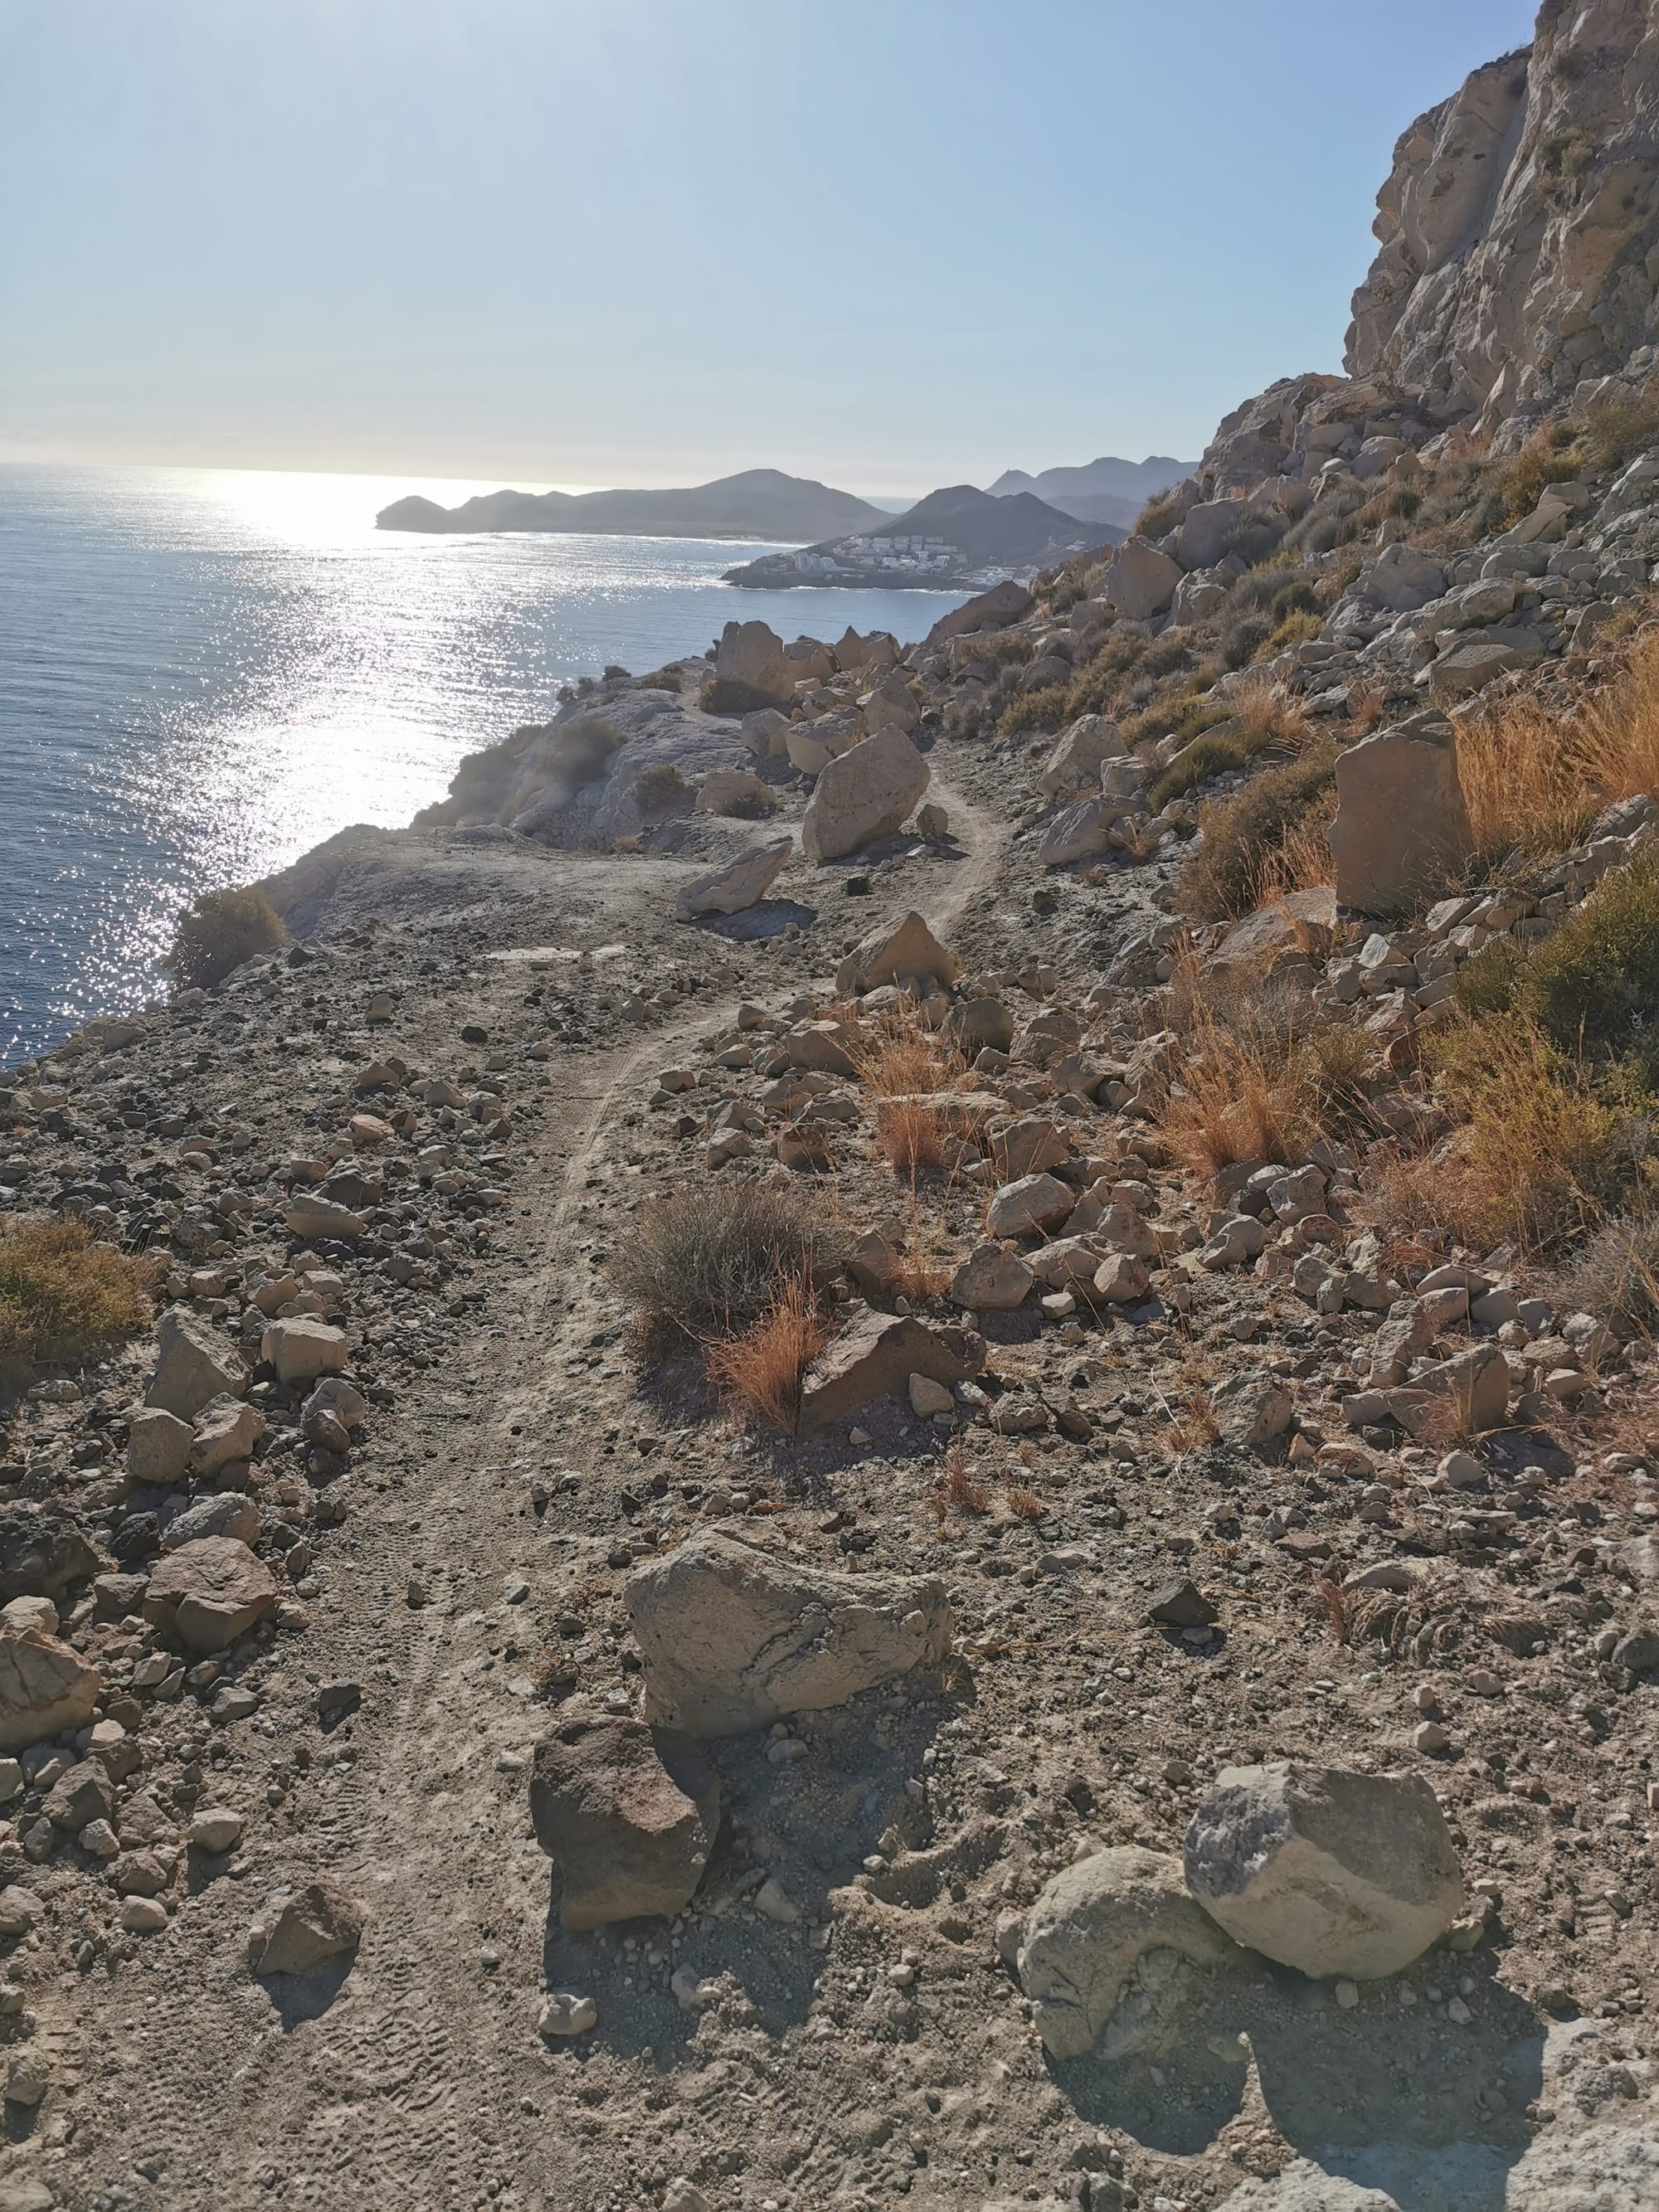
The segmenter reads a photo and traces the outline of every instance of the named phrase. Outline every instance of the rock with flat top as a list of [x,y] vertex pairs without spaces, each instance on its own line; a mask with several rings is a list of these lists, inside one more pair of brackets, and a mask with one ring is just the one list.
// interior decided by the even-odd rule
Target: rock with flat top
[[958,1267],[951,1283],[950,1296],[955,1304],[969,1310],[1011,1310],[1023,1304],[1036,1280],[1033,1270],[1015,1250],[989,1239],[975,1248]]
[[284,1212],[285,1224],[291,1236],[307,1243],[321,1240],[355,1242],[367,1235],[368,1224],[362,1214],[341,1202],[315,1193],[301,1192],[292,1196]]
[[148,1407],[135,1413],[130,1424],[126,1456],[127,1473],[135,1487],[168,1486],[185,1478],[196,1434],[192,1424],[158,1407]]
[[1279,1760],[1269,1765],[1224,1769],[1193,1816],[1184,1842],[1184,1867],[1191,1894],[1234,1940],[1309,1975],[1370,1979],[1396,1972],[1413,1961],[1445,1932],[1463,1906],[1462,1873],[1443,1814],[1428,1781],[1414,1774],[1372,1775]]
[[1131,538],[1118,546],[1107,568],[1102,592],[1120,614],[1131,620],[1147,620],[1169,606],[1184,573],[1179,564],[1146,538]]
[[1171,1952],[1200,1967],[1217,1968],[1241,1963],[1243,1954],[1185,1890],[1181,1859],[1129,1844],[1098,1851],[1053,1877],[1040,1893],[1027,1919],[1017,1960],[1021,1987],[1033,2006],[1033,2021],[1047,2051],[1059,2060],[1079,2057],[1091,2048],[1113,2021],[1139,1960],[1151,1949]]
[[349,1345],[344,1331],[313,1316],[297,1316],[271,1322],[262,1334],[261,1355],[274,1368],[280,1381],[286,1385],[313,1381],[323,1376],[340,1373],[347,1365]]
[[960,973],[960,962],[941,945],[923,916],[913,909],[895,923],[880,925],[867,933],[842,961],[836,972],[837,993],[865,992],[910,979],[931,977],[944,986],[954,982]]
[[942,1661],[951,1647],[952,1620],[940,1579],[830,1573],[775,1557],[713,1531],[704,1531],[634,1574],[625,1586],[624,1599],[644,1664],[647,1717],[702,1739],[740,1735],[793,1713],[836,1708],[860,1692]]
[[676,920],[691,921],[712,915],[728,915],[748,909],[764,897],[793,852],[793,839],[785,836],[752,848],[728,864],[693,878],[678,895],[674,910]]
[[672,1915],[689,1903],[703,1875],[719,1829],[720,1792],[719,1778],[694,1741],[670,1729],[653,1729],[630,1718],[575,1717],[557,1725],[535,1748],[529,1804],[537,1839],[563,1875],[561,1923],[570,1932],[638,1917]]
[[1048,1172],[1038,1171],[998,1188],[988,1212],[987,1228],[993,1237],[1008,1237],[1033,1234],[1053,1227],[1067,1218],[1077,1204],[1077,1193]]
[[984,1364],[983,1340],[964,1328],[933,1327],[913,1316],[901,1316],[872,1311],[860,1316],[811,1363],[803,1378],[798,1431],[804,1437],[833,1427],[875,1401],[903,1394],[913,1374],[921,1374],[948,1386],[970,1378]]
[[176,1635],[189,1650],[206,1655],[226,1650],[275,1608],[279,1588],[270,1571],[241,1540],[223,1534],[198,1538],[162,1556],[150,1577],[143,1607],[145,1618]]
[[967,601],[936,623],[927,635],[926,645],[931,648],[952,638],[981,630],[1004,628],[1024,618],[1036,603],[1030,589],[1011,579],[999,583]]
[[226,1394],[210,1401],[196,1416],[189,1468],[196,1478],[210,1478],[233,1462],[248,1460],[266,1432],[266,1422],[253,1407]]
[[1425,714],[1362,739],[1337,756],[1336,766],[1337,811],[1329,830],[1337,905],[1384,915],[1407,908],[1426,894],[1438,893],[1453,878],[1469,853],[1473,835],[1458,774],[1455,736],[1449,724]]

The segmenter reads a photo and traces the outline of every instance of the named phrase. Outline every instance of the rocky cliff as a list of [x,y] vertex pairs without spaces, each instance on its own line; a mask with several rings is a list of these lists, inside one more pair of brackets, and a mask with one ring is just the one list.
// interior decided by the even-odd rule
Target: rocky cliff
[[1374,227],[1382,248],[1355,298],[1346,358],[1350,374],[1419,392],[1449,410],[1478,414],[1486,428],[1594,394],[1610,380],[1640,379],[1652,365],[1659,238],[1659,20],[1645,0],[1545,0],[1532,46],[1475,70],[1458,92],[1418,119],[1401,137]]

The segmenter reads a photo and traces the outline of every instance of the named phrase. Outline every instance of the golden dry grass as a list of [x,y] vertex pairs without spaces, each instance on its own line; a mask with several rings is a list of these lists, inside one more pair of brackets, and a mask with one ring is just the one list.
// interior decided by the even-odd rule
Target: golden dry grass
[[1638,635],[1617,675],[1564,720],[1557,720],[1534,699],[1518,700],[1497,714],[1462,723],[1458,730],[1458,768],[1471,820],[1478,865],[1489,866],[1506,857],[1547,858],[1580,841],[1600,809],[1641,793],[1659,798],[1659,629]]
[[1036,1491],[1027,1485],[1009,1482],[1006,1492],[1006,1501],[1011,1513],[1017,1518],[1035,1521],[1043,1517],[1046,1509]]
[[957,1147],[949,1117],[923,1098],[909,1097],[878,1100],[874,1120],[875,1146],[896,1174],[909,1178],[942,1174],[953,1159]]
[[1455,1139],[1426,1155],[1402,1159],[1381,1176],[1378,1194],[1384,1219],[1396,1235],[1440,1228],[1479,1250],[1508,1238],[1534,1255],[1553,1250],[1600,1224],[1606,1207],[1637,1175],[1644,1139],[1639,1115],[1601,1091],[1584,1066],[1561,1052],[1529,1020],[1507,1014],[1461,1024],[1436,1037],[1430,1054],[1443,1096],[1462,1121]]
[[[1265,676],[1252,676],[1239,682],[1229,694],[1228,705],[1245,723],[1251,739],[1259,746],[1269,745],[1289,751],[1300,751],[1314,734],[1314,726],[1301,702]],[[1313,619],[1315,632],[1320,628],[1316,619]]]
[[25,1374],[40,1365],[86,1359],[103,1352],[147,1327],[152,1316],[153,1265],[96,1242],[86,1224],[70,1219],[24,1224],[0,1233],[0,1373]]
[[878,1099],[913,1097],[949,1089],[959,1084],[966,1071],[966,1061],[946,1037],[926,1030],[912,1014],[909,1018],[889,1016],[871,1025],[869,1036],[853,1053],[860,1083]]
[[824,1346],[827,1334],[823,1320],[805,1280],[797,1278],[776,1294],[768,1310],[743,1334],[711,1346],[706,1354],[706,1369],[715,1389],[755,1418],[786,1435],[793,1433],[799,1415],[802,1382],[807,1368]]
[[931,1485],[935,1514],[942,1523],[951,1511],[975,1517],[985,1516],[991,1509],[991,1494],[984,1483],[970,1471],[961,1445],[953,1445]]

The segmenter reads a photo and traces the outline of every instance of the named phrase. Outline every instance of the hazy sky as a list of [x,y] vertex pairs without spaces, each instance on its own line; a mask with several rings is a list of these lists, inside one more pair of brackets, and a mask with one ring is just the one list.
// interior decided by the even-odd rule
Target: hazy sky
[[0,0],[0,455],[374,470],[580,484],[685,482],[764,463],[881,495],[1115,453],[1197,455],[1224,410],[1282,374],[1339,367],[1350,293],[1370,260],[1372,206],[1399,131],[1474,67],[1530,35],[1530,0]]

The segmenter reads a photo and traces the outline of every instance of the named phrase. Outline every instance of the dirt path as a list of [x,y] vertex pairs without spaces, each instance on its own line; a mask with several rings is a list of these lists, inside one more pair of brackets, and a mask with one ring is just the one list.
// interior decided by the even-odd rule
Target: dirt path
[[[538,1524],[529,1486],[559,1462],[557,1362],[580,1338],[584,1264],[572,1245],[577,1206],[614,1147],[618,1113],[647,1074],[735,1015],[735,1000],[690,1012],[627,1048],[551,1063],[554,1095],[513,1182],[512,1248],[491,1262],[489,1320],[399,1408],[366,1453],[364,1503],[326,1555],[326,1598],[251,1726],[269,1745],[272,1814],[287,1830],[252,1846],[246,1878],[205,1885],[179,1911],[168,1938],[112,1980],[88,1976],[59,2038],[82,2075],[81,2142],[49,2167],[60,2202],[77,2206],[398,2208],[481,2205],[599,2208],[608,2203],[604,2134],[585,2142],[567,2054],[550,2054],[535,2033],[547,1936],[549,1865],[527,1831],[525,1764],[545,1720],[532,1683],[560,1583],[588,1548],[562,1534],[557,1496]],[[270,1891],[326,1871],[370,1906],[372,1922],[351,1970],[299,2004],[251,1979],[244,1956],[247,1923]],[[938,787],[963,855],[928,911],[944,932],[994,887],[1009,828],[948,787]],[[308,1705],[317,1682],[360,1682],[362,1710],[332,1735],[320,1735]],[[294,1769],[296,1736],[313,1748],[308,1769]],[[426,1586],[428,1602],[409,1602],[411,1577]]]

